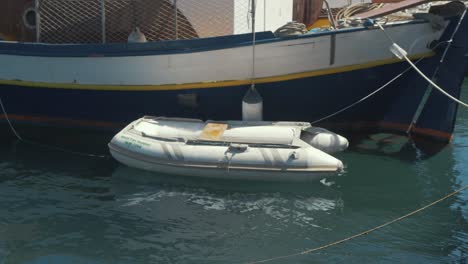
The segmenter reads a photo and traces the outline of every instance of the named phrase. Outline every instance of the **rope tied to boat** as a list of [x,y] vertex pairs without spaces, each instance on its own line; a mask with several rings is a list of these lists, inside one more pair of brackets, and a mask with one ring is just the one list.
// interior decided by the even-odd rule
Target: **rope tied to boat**
[[11,121],[10,120],[3,102],[1,98],[0,99],[0,107],[10,129],[16,138],[21,142],[32,145],[38,146],[40,147],[58,151],[75,155],[90,157],[97,158],[107,158],[111,156],[107,155],[101,155],[81,152],[68,150],[57,146],[55,146],[44,144],[37,142],[25,139],[21,137],[17,130],[14,127]]
[[[323,121],[333,117],[361,103],[365,101],[382,90],[401,77],[411,69],[415,69],[421,74],[419,70],[416,66],[423,58],[419,59],[414,63],[406,56],[406,60],[410,63],[409,67],[386,83],[374,91],[351,104],[340,109],[335,112],[311,122],[312,125],[316,124]],[[434,51],[436,48],[444,43],[448,43],[448,44],[441,58],[440,63],[442,63],[447,53],[448,49],[453,41],[453,39],[458,31],[462,21],[465,15],[466,15],[467,9],[465,9],[461,16],[457,25],[449,40],[439,43],[432,48]],[[391,37],[385,30],[380,23],[374,23],[377,24],[391,42],[395,43]],[[443,89],[439,87],[444,94],[456,100],[464,106],[465,106],[466,108],[467,104],[455,98],[447,93]],[[428,80],[427,76],[425,79]]]
[[[403,71],[390,80],[386,83],[374,91],[349,105],[344,107],[333,113],[316,120],[310,123],[313,125],[320,122],[333,117],[357,105],[365,101],[382,90],[401,77],[410,70],[412,69],[412,67],[408,67]],[[423,59],[424,58],[422,58],[417,61],[416,60],[416,64]]]
[[[390,49],[394,55],[401,59],[405,59],[416,72],[422,77],[430,84],[440,92],[453,101],[463,106],[468,108],[468,104],[458,99],[451,95],[425,75],[407,56],[407,52],[396,43],[393,39],[386,31],[380,23],[376,23],[379,28],[383,31],[386,36],[392,43],[392,45]],[[443,54],[440,62],[442,63],[452,42],[454,37],[458,31],[460,25],[467,12],[467,7],[461,16],[457,25],[453,33],[452,34],[451,39],[447,41],[448,44]]]
[[457,194],[463,191],[468,188],[468,185],[452,192],[433,202],[411,212],[399,217],[385,223],[362,232],[345,238],[340,240],[329,243],[318,247],[312,248],[296,253],[260,260],[249,262],[246,264],[250,264],[265,263],[270,262],[282,259],[285,259],[302,255],[304,255],[316,252],[338,245],[371,233],[390,225],[403,220],[436,205]]

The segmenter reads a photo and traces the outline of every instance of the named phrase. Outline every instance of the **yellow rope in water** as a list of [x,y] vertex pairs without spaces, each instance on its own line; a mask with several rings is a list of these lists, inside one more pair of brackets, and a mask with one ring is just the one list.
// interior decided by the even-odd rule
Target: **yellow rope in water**
[[313,248],[300,252],[287,255],[280,256],[267,259],[249,262],[246,262],[249,264],[264,263],[297,256],[311,253],[331,247],[351,240],[365,235],[402,220],[422,211],[439,203],[453,196],[458,193],[459,193],[468,188],[468,185],[467,185],[429,204],[407,214],[397,218],[378,226],[365,231],[346,238],[341,240],[336,241],[319,247]]

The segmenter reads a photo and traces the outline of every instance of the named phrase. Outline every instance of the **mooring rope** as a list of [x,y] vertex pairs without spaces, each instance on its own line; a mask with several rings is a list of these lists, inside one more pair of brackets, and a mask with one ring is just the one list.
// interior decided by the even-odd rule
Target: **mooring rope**
[[0,105],[2,109],[4,115],[11,130],[18,140],[23,141],[22,137],[19,134],[14,128],[9,118],[5,108],[3,102],[0,97]]
[[334,246],[338,245],[356,238],[366,235],[390,225],[396,222],[398,222],[416,214],[433,206],[459,193],[468,188],[468,185],[467,185],[429,204],[411,212],[380,225],[362,232],[340,240],[321,246],[314,248],[308,249],[301,252],[261,260],[249,262],[246,264],[251,264],[264,263],[293,257],[301,255],[304,255],[319,251]]
[[[353,103],[345,107],[344,107],[337,111],[333,113],[319,119],[312,122],[310,123],[313,125],[320,122],[335,116],[359,104],[368,99],[385,88],[392,83],[402,76],[411,69],[413,67],[409,67],[404,70],[404,71],[397,75],[389,81],[374,91],[360,99]],[[420,58],[416,63],[416,64],[419,62],[424,58]]]
[[[442,93],[463,106],[468,107],[468,104],[465,103],[455,98],[446,92],[442,88],[438,86],[434,83],[425,75],[417,68],[416,64],[420,62],[423,58],[419,59],[414,63],[404,54],[402,54],[407,62],[411,65],[409,67],[379,88],[367,95],[353,103],[333,113],[321,118],[310,123],[315,124],[335,116],[365,101],[371,97],[385,88],[399,78],[411,69],[413,69],[424,78],[428,81],[436,88]],[[462,20],[468,10],[466,8],[460,19],[452,35],[450,40],[443,42],[444,43],[451,43],[458,30]],[[387,33],[380,23],[376,23],[385,34],[388,39],[394,44],[397,45],[394,41],[392,37]],[[441,61],[442,63],[446,54],[449,45],[444,52]],[[437,47],[443,43],[438,43],[433,49],[433,50]]]
[[89,153],[80,152],[68,150],[57,146],[54,146],[36,142],[29,140],[25,139],[22,137],[20,135],[14,127],[11,121],[10,120],[5,107],[1,98],[0,99],[0,106],[2,110],[4,116],[8,124],[10,129],[17,139],[21,142],[23,142],[32,145],[38,146],[40,147],[49,149],[63,152],[75,155],[77,155],[96,158],[107,158],[110,156],[106,155],[101,155]]
[[[399,46],[385,30],[380,23],[376,23],[381,30],[383,31],[386,36],[392,43],[396,49],[396,50],[399,53],[394,55],[398,56],[399,55],[405,59],[416,72],[427,81],[435,88],[450,99],[459,104],[463,106],[468,107],[468,104],[454,97],[448,93],[442,88],[435,83],[422,72],[407,56],[405,50]],[[452,39],[447,42],[451,43],[456,32],[459,28],[458,24],[453,35],[452,33]],[[460,25],[461,21],[465,15],[467,10],[466,8],[463,14],[460,19],[459,23]],[[447,52],[444,52],[444,57],[446,53]]]
[[465,6],[465,7],[464,11],[460,17],[460,18],[453,33],[452,34],[447,46],[446,49],[445,49],[441,59],[440,62],[444,62],[443,61],[447,53],[449,48],[451,45],[456,34],[457,33],[466,14],[468,9],[468,7]]

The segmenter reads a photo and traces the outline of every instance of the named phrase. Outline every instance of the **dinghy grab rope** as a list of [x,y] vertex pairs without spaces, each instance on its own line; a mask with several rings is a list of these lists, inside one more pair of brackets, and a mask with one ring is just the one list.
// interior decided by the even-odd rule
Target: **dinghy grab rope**
[[56,146],[49,145],[36,142],[22,138],[15,128],[14,127],[9,118],[7,112],[3,103],[2,99],[0,97],[0,106],[4,116],[8,124],[10,129],[17,139],[21,142],[45,148],[75,155],[90,157],[97,158],[107,158],[110,156],[106,155],[100,155],[88,153],[73,151],[69,150]]
[[457,194],[463,191],[468,188],[468,185],[467,185],[435,201],[420,208],[409,213],[399,217],[380,225],[362,232],[340,240],[321,246],[314,248],[308,249],[301,252],[266,259],[249,262],[246,264],[250,264],[265,263],[275,261],[312,253],[332,247],[365,235],[367,235],[373,232],[383,228],[392,224],[398,222],[436,205]]

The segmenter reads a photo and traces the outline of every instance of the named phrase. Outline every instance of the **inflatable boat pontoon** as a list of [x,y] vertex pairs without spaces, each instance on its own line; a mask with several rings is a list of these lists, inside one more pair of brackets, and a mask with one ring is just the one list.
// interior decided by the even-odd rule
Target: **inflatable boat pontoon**
[[334,152],[343,150],[348,146],[348,142],[345,138],[324,129],[312,127],[309,123],[295,122],[206,121],[187,119],[152,117],[147,116],[134,121],[116,135],[109,144],[110,152],[115,159],[128,166],[151,171],[188,176],[240,179],[283,181],[306,181],[317,180],[335,174],[343,170],[343,165],[341,161],[323,151]]

